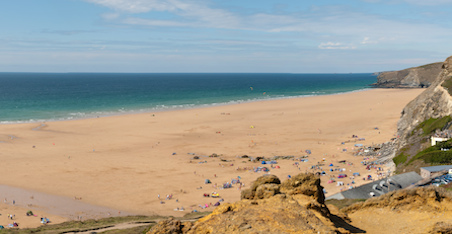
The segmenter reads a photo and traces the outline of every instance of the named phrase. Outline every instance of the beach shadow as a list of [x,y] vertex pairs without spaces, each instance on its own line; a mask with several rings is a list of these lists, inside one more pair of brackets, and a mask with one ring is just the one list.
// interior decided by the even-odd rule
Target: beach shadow
[[352,233],[367,233],[366,231],[354,226],[350,224],[340,217],[336,215],[331,214],[330,218],[333,223],[334,223],[335,227],[339,228],[343,228],[351,232]]

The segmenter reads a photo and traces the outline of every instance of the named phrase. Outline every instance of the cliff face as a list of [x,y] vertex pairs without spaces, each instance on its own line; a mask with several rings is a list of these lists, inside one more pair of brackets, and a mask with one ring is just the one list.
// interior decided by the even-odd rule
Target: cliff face
[[452,98],[450,95],[448,90],[441,85],[452,77],[452,55],[441,65],[441,72],[435,81],[433,81],[431,86],[413,100],[403,109],[401,118],[398,122],[399,149],[407,144],[414,143],[410,141],[411,134],[420,123],[431,118],[440,118],[452,114]]
[[398,71],[383,72],[378,75],[377,79],[377,83],[373,84],[376,88],[420,88],[427,87],[431,86],[441,72],[442,70],[442,63],[438,62],[418,67],[410,68],[404,70]]

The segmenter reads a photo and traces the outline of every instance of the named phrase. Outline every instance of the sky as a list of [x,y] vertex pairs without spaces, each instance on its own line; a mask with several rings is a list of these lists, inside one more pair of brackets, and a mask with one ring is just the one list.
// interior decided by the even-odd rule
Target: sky
[[95,72],[184,73],[212,72],[267,73],[354,73],[398,70],[444,60],[452,54],[452,0],[227,0],[1,0],[0,5],[0,72]]

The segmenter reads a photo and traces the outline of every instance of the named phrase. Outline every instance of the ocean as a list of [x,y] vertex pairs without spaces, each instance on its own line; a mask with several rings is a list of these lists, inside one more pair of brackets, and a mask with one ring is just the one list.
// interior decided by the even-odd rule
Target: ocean
[[280,74],[202,73],[198,74],[138,73],[0,73],[0,124],[66,120],[132,113],[153,112],[165,110],[181,109],[240,103],[263,100],[320,95],[326,95],[357,91],[370,88],[369,84],[376,83],[376,76],[369,73],[363,74]]

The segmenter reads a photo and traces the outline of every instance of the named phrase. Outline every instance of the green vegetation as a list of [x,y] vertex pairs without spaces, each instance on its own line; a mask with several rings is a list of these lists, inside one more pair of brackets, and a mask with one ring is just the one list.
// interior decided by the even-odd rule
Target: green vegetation
[[393,158],[393,161],[396,165],[397,166],[400,164],[402,164],[406,162],[408,157],[404,152],[401,152],[399,155]]
[[426,68],[436,64],[438,63],[429,63],[431,64],[428,64],[424,65],[418,67],[420,68]]
[[452,97],[452,77],[447,78],[444,82],[443,82],[441,86],[448,90],[450,96],[451,95]]
[[438,118],[431,118],[419,124],[416,128],[416,130],[423,128],[423,136],[428,136],[433,133],[435,132],[435,130],[444,128],[448,122],[452,121],[452,118],[449,116],[444,116],[446,117]]
[[[55,233],[67,233],[90,232],[99,232],[113,234],[146,233],[159,221],[170,217],[158,216],[126,216],[124,217],[111,217],[97,220],[75,221],[70,221],[58,224],[50,224],[36,228],[24,229],[6,229],[0,230],[0,233],[15,233],[19,234],[40,233],[47,233],[51,234]],[[196,213],[189,213],[181,217],[172,217],[183,221],[192,221],[204,217],[212,212],[198,212]],[[120,224],[128,224],[144,224],[141,226],[133,227],[126,229],[118,229],[105,231],[101,230],[107,228]]]
[[[0,233],[16,233],[20,234],[25,233],[69,233],[91,231],[95,232],[97,230],[105,228],[112,227],[117,224],[124,223],[140,223],[147,224],[142,226],[129,229],[111,231],[110,233],[146,233],[144,231],[149,230],[157,221],[161,219],[165,219],[167,217],[155,216],[127,216],[125,217],[113,217],[96,220],[76,221],[70,221],[58,224],[47,225],[36,228],[24,229],[6,229],[0,230]],[[138,230],[142,230],[138,232]]]
[[367,200],[365,199],[344,199],[340,200],[334,199],[330,199],[332,200],[327,200],[326,199],[325,204],[333,205],[340,209],[347,207],[353,204],[359,202],[363,202]]
[[452,191],[452,183],[448,183],[450,184],[441,185],[439,186],[449,191]]
[[408,163],[409,164],[416,160],[422,160],[426,163],[435,164],[448,164],[452,163],[452,150],[448,150],[452,148],[452,140],[447,140],[449,141],[442,142],[438,142],[437,145],[433,146],[421,151],[414,156]]

